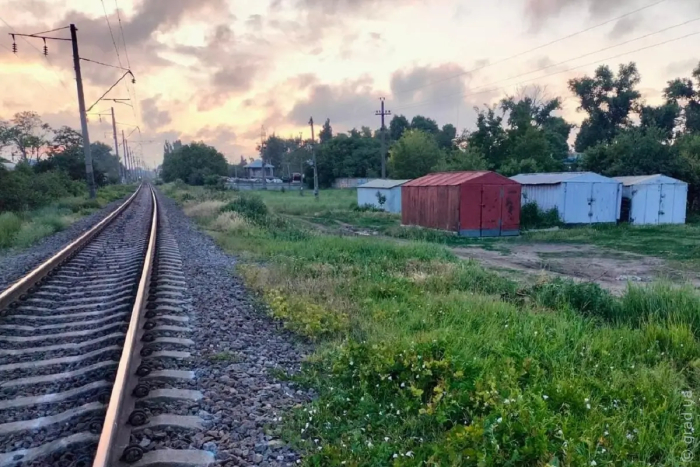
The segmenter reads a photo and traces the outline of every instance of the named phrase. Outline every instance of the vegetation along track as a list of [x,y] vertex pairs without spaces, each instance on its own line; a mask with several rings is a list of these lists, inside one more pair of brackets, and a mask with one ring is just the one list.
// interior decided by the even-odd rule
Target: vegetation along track
[[0,467],[39,466],[63,467],[132,465],[146,467],[161,465],[206,465],[213,460],[209,453],[192,450],[144,450],[143,432],[201,430],[201,420],[176,408],[192,406],[202,396],[198,392],[181,388],[193,379],[193,373],[185,369],[191,345],[183,291],[185,287],[176,243],[159,214],[155,194],[150,187],[143,186],[109,217],[0,294]]

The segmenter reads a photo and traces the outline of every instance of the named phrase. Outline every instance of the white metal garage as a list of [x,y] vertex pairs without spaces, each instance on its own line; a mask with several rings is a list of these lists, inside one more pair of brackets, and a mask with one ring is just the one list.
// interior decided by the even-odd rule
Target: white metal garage
[[[375,179],[357,187],[358,206],[370,205],[383,210],[394,213],[401,213],[401,186],[410,180],[399,180]],[[383,205],[380,201],[384,201]]]
[[630,224],[639,225],[672,224],[684,224],[686,219],[686,212],[688,184],[682,181],[660,174],[655,175],[615,177],[623,185],[622,220],[629,220]]
[[622,188],[620,181],[590,172],[564,172],[557,173],[520,174],[510,178],[522,184],[522,204],[534,202],[544,211],[557,208],[561,222],[567,224],[615,223],[619,219]]

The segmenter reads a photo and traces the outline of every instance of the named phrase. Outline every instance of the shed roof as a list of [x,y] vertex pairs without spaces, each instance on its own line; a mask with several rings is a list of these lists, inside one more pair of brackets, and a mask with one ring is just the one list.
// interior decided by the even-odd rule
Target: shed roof
[[511,177],[511,179],[525,185],[546,185],[557,184],[565,182],[576,182],[619,183],[614,179],[591,172],[557,172],[555,173],[543,173],[521,174]]
[[[245,168],[262,168],[262,161],[259,159],[256,160],[246,165]],[[270,164],[266,163],[264,168],[274,168],[274,166]]]
[[447,172],[430,174],[410,181],[402,185],[407,187],[444,186],[455,186],[478,180],[480,178],[487,176],[498,179],[499,178],[512,183],[512,181],[505,177],[494,172],[486,171],[472,171],[468,172]]
[[679,183],[685,184],[686,182],[670,177],[660,174],[653,174],[655,175],[634,176],[630,176],[614,177],[615,179],[623,184],[623,186],[628,186],[644,184],[653,184],[668,183],[672,184]]
[[403,185],[409,181],[411,181],[407,179],[401,180],[375,179],[377,180],[372,180],[364,184],[358,186],[358,188],[384,189],[392,188]]

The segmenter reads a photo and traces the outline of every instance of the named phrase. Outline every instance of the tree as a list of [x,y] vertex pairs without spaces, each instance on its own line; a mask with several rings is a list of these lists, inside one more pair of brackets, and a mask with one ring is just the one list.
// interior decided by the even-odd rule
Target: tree
[[456,137],[457,133],[457,130],[455,126],[451,124],[447,124],[442,127],[442,129],[437,136],[437,141],[439,146],[443,149],[449,149],[453,147],[453,141]]
[[26,161],[31,157],[38,159],[42,154],[41,149],[48,146],[47,135],[51,129],[49,125],[42,122],[39,116],[36,112],[28,111],[16,113],[9,122],[0,122],[0,142],[4,145],[14,146],[19,152],[21,161]]
[[607,65],[600,66],[595,72],[594,77],[586,77],[569,80],[569,88],[580,100],[579,110],[588,113],[588,118],[584,120],[576,140],[576,151],[581,152],[602,142],[611,142],[620,131],[628,127],[630,114],[637,105],[641,95],[635,88],[639,83],[641,78],[635,63],[620,64],[617,78]]
[[506,157],[504,150],[504,145],[507,135],[503,123],[503,116],[496,115],[497,105],[483,109],[475,108],[477,114],[476,131],[470,133],[467,139],[467,145],[476,149],[483,154],[486,161],[490,169],[495,169],[501,166]]
[[[343,134],[336,136],[324,144],[320,145],[316,148],[319,183],[320,187],[330,187],[337,177],[375,177],[379,175],[381,165],[380,152],[381,145],[380,141],[373,137],[366,137],[367,131],[358,131],[354,128],[347,135]],[[306,172],[307,181],[312,182],[313,175],[311,165]]]
[[389,127],[389,139],[392,141],[398,141],[406,130],[410,129],[410,124],[406,117],[402,115],[395,115],[390,122]]
[[330,119],[326,119],[326,120],[319,134],[319,139],[321,144],[331,140],[333,137],[333,133],[332,128],[330,124]]
[[419,115],[413,117],[411,123],[410,128],[414,130],[419,130],[434,136],[437,136],[440,130],[436,121],[432,119]]
[[471,171],[487,170],[487,163],[484,157],[477,149],[473,148],[460,149],[456,148],[449,151],[443,151],[437,164],[432,169],[433,172]]
[[272,164],[277,170],[281,170],[283,162],[283,160],[288,148],[288,141],[273,134],[272,136],[268,137],[265,143],[263,155],[266,164]]
[[700,133],[700,63],[693,71],[692,76],[696,81],[695,84],[692,79],[684,79],[678,78],[669,82],[664,91],[664,95],[667,100],[667,105],[673,106],[674,104],[679,110],[679,117],[681,125],[680,133]]
[[164,181],[171,182],[180,179],[192,185],[200,185],[204,184],[206,178],[213,175],[218,176],[226,176],[228,172],[228,166],[225,157],[213,147],[207,145],[202,142],[194,142],[188,145],[184,145],[175,150],[166,157],[164,159],[162,170],[162,177]]
[[609,176],[636,175],[644,175],[662,173],[671,175],[680,173],[682,167],[678,155],[678,150],[672,145],[664,144],[665,135],[663,130],[655,127],[648,128],[634,127],[622,131],[611,143],[601,143],[589,149],[584,153],[583,169]]
[[410,179],[420,177],[430,172],[432,168],[439,164],[442,154],[433,136],[421,130],[414,130],[412,129],[404,133],[401,139],[394,144],[390,151],[390,168],[392,177],[402,179]]

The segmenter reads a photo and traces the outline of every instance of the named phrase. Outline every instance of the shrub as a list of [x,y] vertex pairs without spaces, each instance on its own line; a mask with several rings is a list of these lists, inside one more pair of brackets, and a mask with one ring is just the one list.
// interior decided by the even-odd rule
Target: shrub
[[557,226],[561,223],[557,207],[546,211],[541,210],[535,202],[530,202],[525,204],[521,208],[521,215],[520,224],[522,229],[548,228]]
[[222,211],[232,211],[240,214],[247,219],[257,223],[262,223],[268,214],[268,210],[266,205],[263,200],[259,196],[247,194],[242,194],[236,199],[232,201],[222,208]]
[[20,218],[15,213],[7,212],[0,214],[0,248],[7,248],[13,245],[15,237],[20,230],[22,223]]

